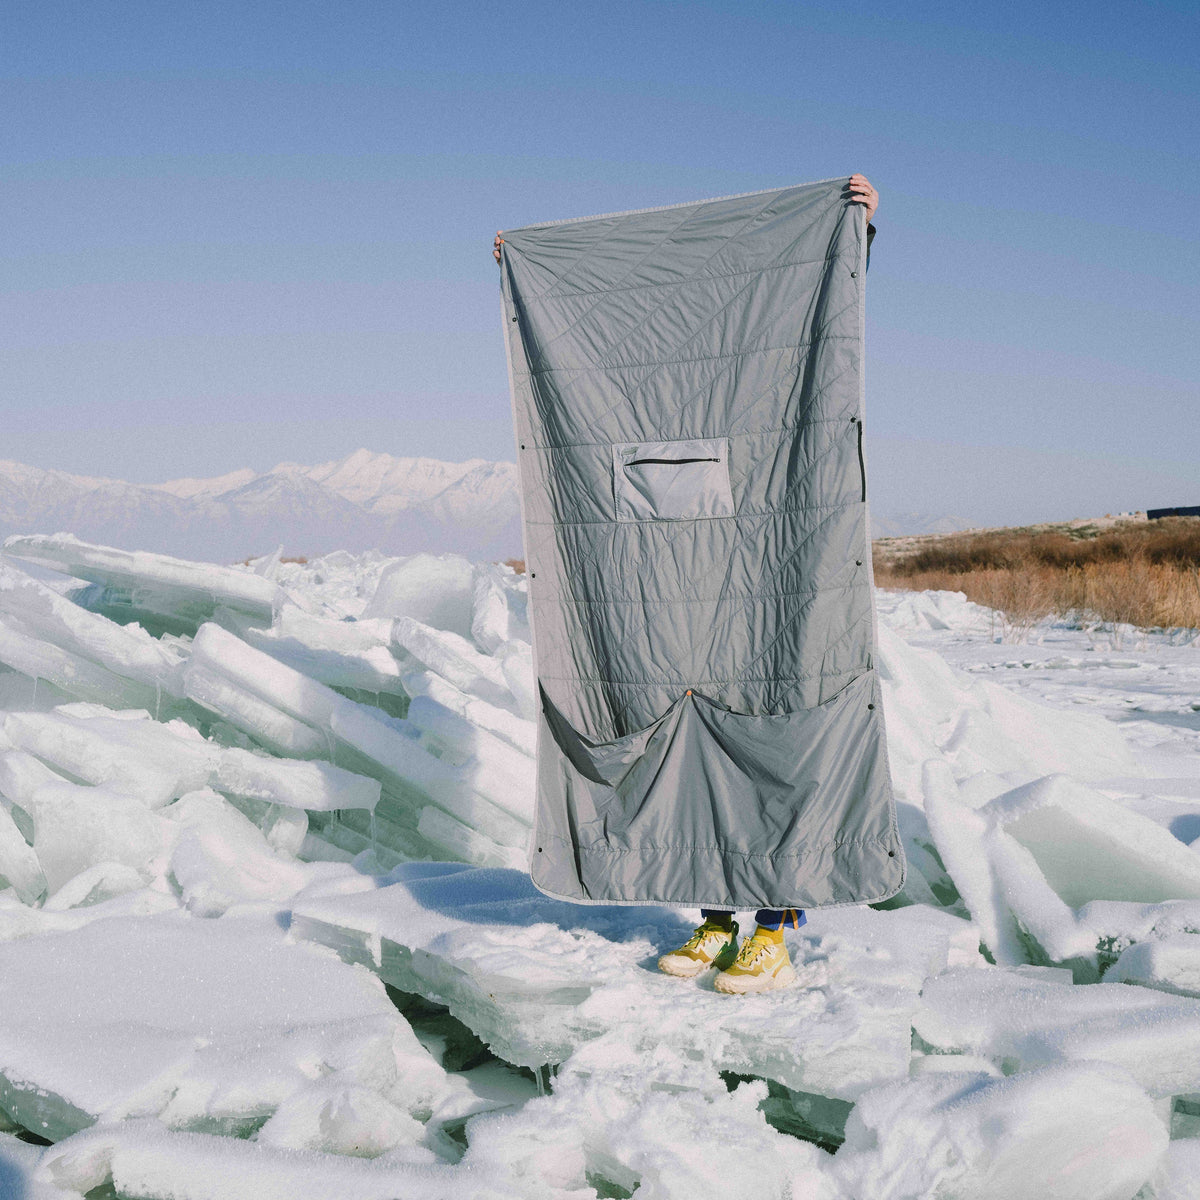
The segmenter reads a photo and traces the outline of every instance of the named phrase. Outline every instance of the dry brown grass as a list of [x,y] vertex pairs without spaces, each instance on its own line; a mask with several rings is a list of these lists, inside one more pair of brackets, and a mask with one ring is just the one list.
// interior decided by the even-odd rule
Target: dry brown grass
[[1108,530],[997,530],[927,539],[906,553],[897,553],[885,543],[875,549],[876,582],[882,587],[955,590],[1004,614],[1008,634],[1023,636],[1043,617],[1054,614],[1101,622],[1129,624],[1143,628],[1200,627],[1200,518],[1173,518],[1157,521],[1120,524]]

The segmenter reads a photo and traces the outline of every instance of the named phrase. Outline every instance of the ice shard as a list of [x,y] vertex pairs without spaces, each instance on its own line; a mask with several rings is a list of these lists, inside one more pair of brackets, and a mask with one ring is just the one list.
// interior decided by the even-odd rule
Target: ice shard
[[251,572],[214,564],[194,562],[142,551],[128,551],[82,542],[68,534],[12,536],[4,541],[4,554],[96,584],[103,590],[93,598],[93,605],[106,614],[178,632],[191,632],[222,609],[244,619],[270,626],[284,599],[277,584]]

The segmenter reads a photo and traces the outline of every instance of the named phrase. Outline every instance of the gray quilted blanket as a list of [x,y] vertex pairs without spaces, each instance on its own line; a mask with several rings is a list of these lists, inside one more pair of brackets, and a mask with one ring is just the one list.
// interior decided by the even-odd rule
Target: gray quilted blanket
[[501,271],[540,707],[537,818],[530,859],[534,884],[553,896],[586,902],[690,904],[717,907],[812,907],[883,900],[902,888],[905,867],[889,777],[880,690],[874,667],[874,622],[863,450],[863,292],[866,246],[864,215],[835,180],[719,200],[525,227],[505,233]]

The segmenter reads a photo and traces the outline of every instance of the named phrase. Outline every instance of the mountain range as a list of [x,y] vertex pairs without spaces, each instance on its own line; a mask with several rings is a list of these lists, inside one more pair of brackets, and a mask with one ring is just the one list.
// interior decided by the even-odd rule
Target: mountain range
[[[375,548],[387,554],[454,552],[475,558],[501,559],[523,555],[516,464],[478,459],[455,463],[420,457],[402,458],[363,449],[344,458],[314,466],[284,462],[261,474],[247,467],[215,478],[188,478],[153,484],[80,476],[0,459],[0,534],[70,532],[86,541],[215,561],[239,561],[283,546],[285,554],[311,557],[339,549],[357,552]],[[954,518],[912,513],[893,518],[873,515],[873,536],[953,531],[967,524]]]
[[179,479],[157,484],[136,484],[114,479],[87,477],[0,460],[0,534],[70,532],[86,541],[215,561],[235,561],[283,547],[285,554],[313,556],[339,549],[400,554],[424,550],[486,558],[520,557],[521,542],[516,464],[475,459],[455,464],[427,458],[403,458],[360,450],[343,459],[313,466],[284,462],[261,474],[247,468],[209,479]]

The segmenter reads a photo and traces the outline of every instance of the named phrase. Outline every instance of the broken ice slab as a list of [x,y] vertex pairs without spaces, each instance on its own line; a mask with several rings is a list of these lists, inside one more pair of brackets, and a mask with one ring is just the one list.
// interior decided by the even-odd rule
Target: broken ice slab
[[536,891],[527,874],[514,870],[484,870],[443,863],[403,863],[376,888],[364,880],[304,894],[293,905],[292,934],[330,946],[348,961],[369,965],[394,987],[444,1004],[505,1060],[530,1067],[562,1061],[582,1044],[615,1029],[653,1029],[657,1040],[702,1053],[723,1070],[768,1077],[800,1091],[851,1100],[872,1085],[909,1073],[911,1017],[924,981],[948,963],[977,960],[978,933],[969,923],[920,905],[883,913],[866,908],[823,910],[792,940],[800,986],[732,1002],[712,990],[711,979],[680,981],[657,971],[657,956],[685,940],[693,923],[677,912],[651,906],[581,906],[553,900]]
[[[518,575],[509,567],[499,564],[480,564],[475,565],[473,608],[470,632],[477,645],[487,653],[493,654],[507,643],[515,641],[531,642],[531,638],[527,615],[527,588],[524,575]],[[442,628],[454,628],[426,618],[426,623]]]
[[392,624],[392,642],[396,647],[444,678],[462,691],[514,712],[517,703],[500,660],[483,654],[460,635],[431,627],[406,616],[400,616]]
[[879,668],[888,720],[888,747],[895,787],[903,798],[919,803],[923,765],[931,759],[948,761],[958,781],[982,772],[1021,781],[1059,772],[1091,780],[1142,773],[1123,737],[1110,721],[1098,715],[1043,706],[993,683],[955,671],[939,654],[910,645],[885,624],[879,626]]
[[227,680],[241,689],[257,696],[317,730],[328,730],[334,711],[346,700],[329,688],[277,660],[216,624],[208,623],[199,628],[192,645],[189,670],[198,668]]
[[182,675],[184,695],[198,706],[254,739],[264,747],[280,755],[300,757],[317,757],[330,753],[330,739],[310,725],[283,711],[257,694],[241,686],[221,673],[194,659],[186,664]]
[[[239,631],[246,642],[298,671],[329,687],[402,697],[406,695],[401,679],[401,666],[388,647],[387,636],[346,637],[343,632],[360,623],[336,621],[300,613],[289,606],[285,611],[290,614],[287,622],[266,631],[248,627]],[[387,626],[385,621],[362,623],[371,626]]]
[[[170,877],[190,912],[202,917],[218,917],[237,904],[253,903],[283,904],[312,880],[312,873],[323,868],[297,862],[290,853],[278,855],[258,826],[217,793],[204,789],[185,796],[165,811],[165,817],[175,825],[169,868]],[[346,867],[334,863],[326,869],[340,874]],[[305,829],[296,841],[302,843]]]
[[18,627],[36,638],[49,642],[70,653],[97,663],[118,675],[170,694],[177,690],[177,673],[181,655],[137,626],[121,625],[75,604],[44,584],[5,562],[0,561],[0,611],[18,623]]
[[487,778],[491,784],[488,794],[507,811],[529,825],[533,824],[536,783],[536,765],[534,759],[488,731],[472,724],[467,719],[429,697],[415,697],[410,704],[408,721],[421,732],[421,741],[442,759],[461,767],[469,767],[474,775]]
[[500,845],[524,848],[529,836],[529,821],[518,816],[521,798],[506,794],[504,781],[491,778],[480,764],[473,761],[461,766],[433,756],[421,745],[417,728],[408,723],[386,723],[367,709],[343,700],[344,707],[335,712],[330,726],[336,736],[373,765],[389,795],[414,806],[432,801],[455,818]]
[[[10,712],[2,726],[15,751],[4,752],[6,759],[18,749],[54,766],[63,776],[120,790],[154,808],[188,792],[207,785],[234,796],[292,808],[319,811],[359,808],[371,811],[378,804],[380,783],[324,761],[306,762],[276,758],[210,743],[183,722],[158,723],[139,711],[118,713],[90,705],[67,705],[46,713]],[[39,783],[51,778],[44,771],[38,774]],[[16,785],[20,794],[28,794],[28,786]]]
[[1094,1062],[1043,1068],[1005,1078],[967,1072],[933,1074],[881,1087],[860,1098],[846,1125],[846,1139],[830,1168],[848,1197],[1054,1198],[1058,1200],[1129,1200],[1148,1179],[1168,1146],[1168,1129],[1146,1093],[1125,1072]]
[[340,742],[349,749],[346,760],[354,770],[377,777],[392,800],[411,809],[414,828],[419,810],[432,802],[488,839],[502,846],[525,847],[529,823],[513,815],[514,801],[505,790],[504,780],[495,780],[476,762],[461,767],[430,754],[420,743],[420,731],[409,722],[387,717],[376,710],[356,703],[256,649],[214,624],[198,631],[187,675],[199,669],[216,679],[228,679],[235,688],[258,697],[294,719],[328,732],[333,739],[326,756],[341,755]]
[[[162,1200],[163,1196],[198,1200],[400,1200],[498,1200],[490,1173],[468,1171],[440,1162],[423,1146],[402,1146],[375,1160],[341,1154],[277,1147],[255,1141],[167,1129],[157,1121],[135,1120],[89,1129],[43,1151],[33,1176],[36,1185],[54,1190],[65,1200],[84,1194],[118,1195],[129,1200]],[[56,1193],[30,1192],[30,1200],[38,1200]]]
[[426,697],[462,717],[472,725],[493,734],[530,757],[536,756],[536,724],[509,711],[467,694],[432,671],[407,671],[403,676],[403,685],[411,698]]
[[1104,1062],[1123,1068],[1155,1099],[1200,1091],[1200,1001],[1139,987],[1104,982],[1088,986],[1068,986],[998,967],[972,970],[954,969],[927,981],[913,1024],[916,1034],[938,1052],[984,1055],[1008,1073],[1061,1063]]
[[[64,909],[31,907],[16,900],[0,897],[0,942],[35,937],[50,933],[69,932],[96,921],[112,918],[141,917],[180,911],[180,901],[170,892],[153,887],[144,887],[111,896],[107,899],[84,896],[80,902]],[[113,864],[100,864],[100,869],[93,873],[85,871],[71,880],[50,899],[62,896],[64,901],[72,900],[71,896],[63,894],[73,889],[76,881],[90,879],[94,882],[101,877],[112,881]],[[4,1106],[0,1100],[0,1114]]]
[[46,879],[35,853],[11,814],[11,806],[0,805],[0,890],[10,886],[24,904],[37,904],[47,891]]
[[72,779],[119,790],[142,801],[148,807],[160,807],[187,791],[204,786],[215,769],[219,749],[183,723],[161,724],[136,713],[120,716],[102,710],[66,706],[49,712],[12,712],[3,719],[4,732],[14,746],[37,757]]
[[417,832],[434,846],[440,847],[460,861],[484,867],[508,867],[521,870],[526,868],[527,854],[523,848],[499,845],[438,808],[429,805],[421,810],[417,824]]
[[1179,933],[1157,939],[1138,942],[1126,949],[1105,975],[1106,982],[1122,982],[1140,985],[1185,996],[1200,997],[1200,935],[1189,933]]
[[155,688],[116,674],[95,662],[22,630],[9,616],[0,617],[0,663],[36,681],[44,680],[58,688],[67,696],[117,707],[154,707],[160,698]]
[[[501,1196],[551,1198],[637,1195],[672,1200],[719,1196],[744,1200],[835,1200],[827,1173],[830,1156],[813,1145],[780,1133],[779,1117],[795,1128],[795,1118],[775,1104],[787,1091],[772,1082],[722,1077],[705,1054],[685,1051],[658,1038],[654,1025],[604,1035],[581,1047],[554,1075],[551,1094],[512,1113],[478,1118],[468,1127],[469,1147],[460,1166],[491,1179]],[[542,1182],[544,1190],[531,1191],[531,1180]]]
[[998,797],[982,810],[1031,853],[1050,884],[1068,905],[1079,906],[1098,899],[1150,902],[1200,898],[1200,858],[1162,827],[1070,777],[1058,775],[1039,780]]
[[531,644],[527,642],[509,642],[498,649],[495,656],[500,664],[503,675],[516,704],[516,710],[524,719],[532,721],[537,719],[539,708],[537,686],[535,678]]
[[1098,900],[1090,902],[1078,911],[1078,922],[1093,933],[1104,965],[1109,966],[1131,945],[1138,942],[1169,937],[1176,934],[1200,934],[1200,901],[1191,900],[1167,901],[1155,904],[1140,904],[1133,902]]
[[106,788],[80,785],[59,779],[43,784],[21,802],[34,824],[33,848],[46,879],[47,888],[53,892],[84,871],[100,863],[119,863],[140,873],[145,881],[159,873],[162,858],[168,850],[171,832],[166,822],[137,798]]
[[75,908],[89,907],[143,890],[144,881],[140,872],[124,864],[110,861],[101,861],[70,879],[45,901],[43,912],[65,912]]
[[925,811],[940,857],[997,962],[1009,966],[1031,958],[1072,964],[1081,983],[1096,981],[1102,934],[1074,910],[1095,900],[1156,902],[1200,897],[1200,859],[1159,825],[1066,776],[1051,776],[1011,790],[975,809],[963,802],[948,764],[936,759],[925,766]]
[[415,1110],[429,1112],[444,1092],[445,1073],[420,1046],[374,977],[304,945],[290,945],[272,917],[229,917],[208,921],[170,914],[94,921],[80,929],[0,944],[0,1105],[26,1128],[55,1141],[100,1120],[156,1115],[172,1126],[246,1135],[315,1078],[334,1075],[391,1096],[407,1095]]
[[25,751],[10,749],[0,753],[0,794],[6,802],[6,806],[27,840],[31,840],[33,835],[32,819],[28,814],[26,806],[40,787],[47,783],[61,782],[62,778],[38,759]]
[[451,631],[465,638],[472,633],[475,569],[469,560],[455,554],[437,555],[418,553],[392,562],[380,575],[375,590],[361,613],[367,619],[393,618],[404,615],[441,630]]
[[85,543],[67,534],[11,536],[4,543],[4,554],[99,585],[100,594],[90,597],[88,606],[117,620],[138,620],[156,632],[190,633],[222,609],[257,623],[270,626],[284,596],[276,584],[251,572],[213,564],[194,562],[142,551],[133,552]]
[[381,787],[378,781],[323,761],[304,762],[274,758],[230,747],[220,751],[215,775],[211,776],[211,786],[227,794],[310,811],[328,811],[348,809],[374,810],[379,800]]

